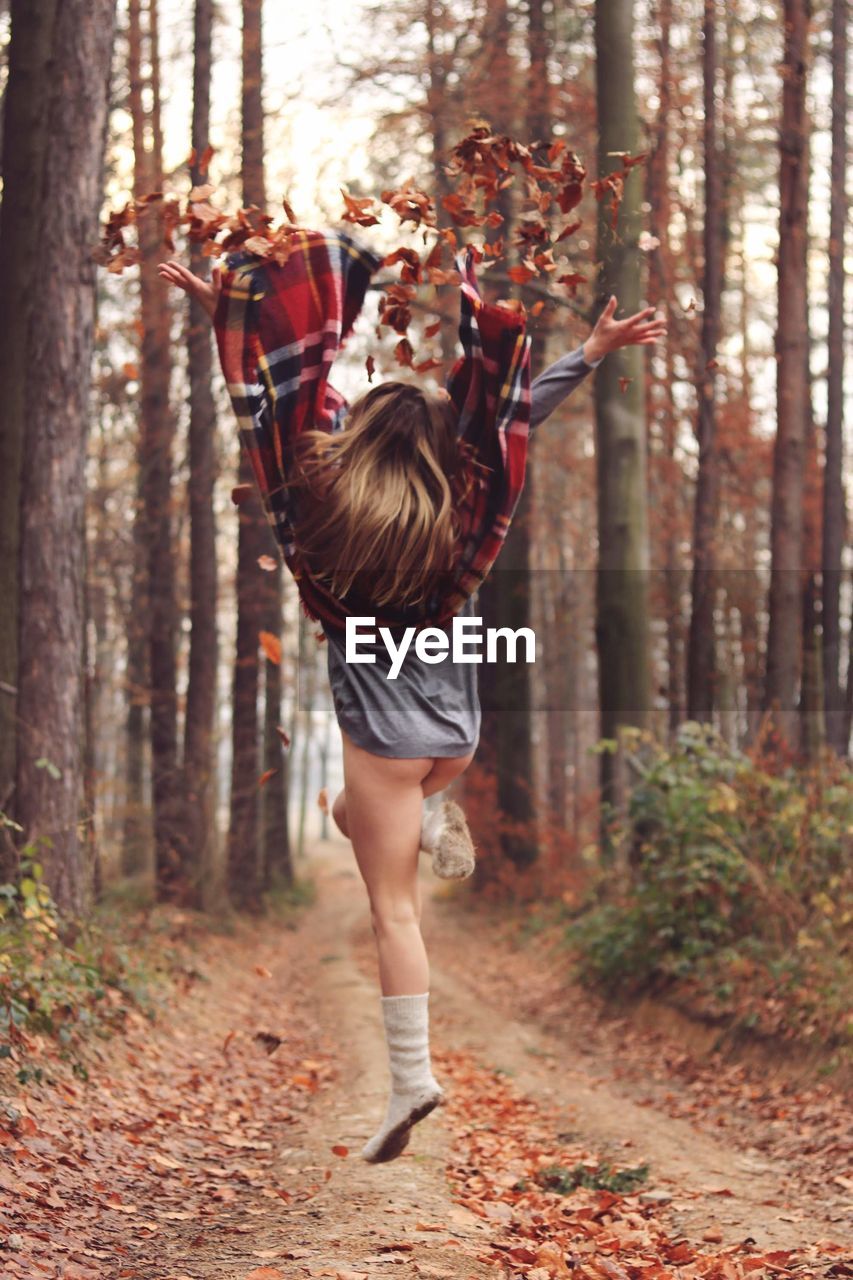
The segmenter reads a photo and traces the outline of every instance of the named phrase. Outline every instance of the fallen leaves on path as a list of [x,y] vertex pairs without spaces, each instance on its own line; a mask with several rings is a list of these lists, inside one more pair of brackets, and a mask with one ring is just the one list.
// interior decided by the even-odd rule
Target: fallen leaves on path
[[[826,1241],[794,1251],[760,1251],[750,1239],[713,1253],[670,1234],[656,1204],[645,1203],[642,1191],[621,1195],[611,1191],[579,1188],[567,1196],[550,1190],[543,1171],[598,1164],[598,1157],[581,1147],[563,1144],[556,1134],[559,1121],[500,1075],[481,1066],[467,1053],[442,1051],[435,1054],[449,1088],[444,1111],[454,1134],[453,1158],[448,1171],[458,1205],[495,1226],[480,1261],[488,1261],[514,1280],[667,1280],[675,1274],[682,1280],[746,1280],[753,1276],[822,1276],[833,1261],[843,1264],[843,1246]],[[720,1243],[723,1234],[710,1225],[701,1244]]]
[[[247,958],[258,954],[245,927],[237,938],[215,938],[207,956],[207,1000],[190,999],[163,1028],[135,1016],[128,1035],[90,1046],[89,1081],[76,1080],[56,1055],[44,1058],[44,1083],[12,1093],[11,1080],[2,1082],[7,1098],[0,1137],[0,1275],[21,1280],[114,1280],[118,1277],[173,1280],[197,1262],[212,1276],[209,1257],[285,1258],[287,1240],[263,1238],[277,1224],[274,1204],[296,1210],[310,1202],[333,1175],[327,1168],[291,1168],[281,1161],[281,1151],[298,1142],[316,1097],[334,1075],[330,1060],[321,1052],[322,1032],[310,1015],[304,984],[288,982],[292,968],[283,946],[248,965]],[[239,1274],[251,1280],[278,1280],[286,1274],[271,1264]]]

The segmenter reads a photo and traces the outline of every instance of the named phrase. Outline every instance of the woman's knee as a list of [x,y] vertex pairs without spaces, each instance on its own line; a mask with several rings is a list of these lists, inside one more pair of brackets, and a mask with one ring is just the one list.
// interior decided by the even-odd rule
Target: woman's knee
[[371,925],[375,935],[380,936],[402,928],[420,925],[420,905],[416,897],[402,896],[392,898],[374,897],[370,902]]

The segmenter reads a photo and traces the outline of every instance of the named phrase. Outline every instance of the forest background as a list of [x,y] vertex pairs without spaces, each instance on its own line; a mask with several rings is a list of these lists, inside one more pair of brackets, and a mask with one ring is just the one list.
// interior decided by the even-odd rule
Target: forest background
[[[845,493],[850,458],[848,169],[848,3],[675,3],[400,0],[392,6],[322,1],[308,15],[258,0],[182,7],[164,0],[3,5],[3,205],[0,244],[2,456],[0,460],[0,795],[6,948],[0,960],[10,1032],[36,1018],[56,973],[32,977],[32,956],[73,954],[87,919],[150,898],[185,908],[255,910],[309,882],[315,789],[339,782],[335,731],[315,629],[301,615],[254,496],[202,311],[168,295],[155,266],[173,251],[200,273],[209,269],[211,241],[186,235],[213,215],[253,207],[237,237],[262,230],[257,209],[310,226],[339,223],[350,193],[360,236],[385,249],[424,244],[391,207],[408,182],[431,198],[438,227],[485,248],[484,288],[528,307],[536,370],[581,342],[610,292],[626,315],[647,302],[666,312],[670,336],[650,353],[616,352],[537,435],[523,505],[480,606],[490,623],[533,626],[545,638],[538,666],[483,672],[484,741],[465,793],[481,852],[472,898],[514,900],[566,937],[585,977],[614,991],[677,990],[705,1012],[776,1033],[821,1038],[836,1060],[849,1049],[853,697],[851,555]],[[412,291],[409,352],[369,306],[337,372],[347,395],[366,385],[368,356],[380,375],[440,378],[455,352],[456,291],[437,276]],[[587,175],[577,207],[562,211],[518,180],[472,217],[459,206],[453,147],[480,127],[480,139],[517,138],[543,166],[574,152]]]

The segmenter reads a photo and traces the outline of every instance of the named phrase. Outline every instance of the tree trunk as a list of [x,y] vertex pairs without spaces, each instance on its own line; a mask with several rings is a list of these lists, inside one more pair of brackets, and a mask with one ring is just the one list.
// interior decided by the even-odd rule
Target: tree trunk
[[[263,863],[262,884],[266,888],[274,884],[293,884],[293,872],[287,819],[289,770],[289,758],[279,733],[282,710],[282,667],[266,658],[264,665],[264,772],[272,775],[264,787],[261,797],[261,815]],[[280,563],[267,576],[273,589],[269,592],[267,627],[273,634],[279,635],[282,629],[283,601],[282,567]]]
[[148,728],[148,701],[149,673],[147,631],[148,564],[143,512],[142,475],[138,470],[135,513],[133,526],[132,577],[126,628],[127,655],[126,659],[125,788],[121,863],[123,876],[138,876],[146,874],[151,862],[151,831],[150,816],[145,799]]
[[719,502],[719,466],[716,444],[716,361],[720,330],[720,312],[723,283],[722,235],[723,205],[721,158],[718,135],[716,86],[718,73],[716,0],[704,0],[703,51],[705,199],[702,336],[697,375],[698,406],[697,427],[699,454],[694,508],[693,543],[692,606],[688,646],[687,710],[690,720],[711,721],[714,707],[715,659],[715,615],[716,575],[714,571],[715,543]]
[[[203,309],[192,296],[189,302],[188,365],[190,392],[189,448],[190,575],[190,645],[184,745],[184,789],[187,865],[194,905],[202,906],[202,888],[212,865],[216,840],[214,727],[217,667],[217,571],[214,502],[214,485],[217,469],[216,444],[216,411],[212,391],[212,353],[210,325]],[[190,171],[193,186],[207,181],[200,163],[209,142],[210,91],[213,0],[195,0],[192,145],[196,159]],[[192,244],[190,270],[207,279],[207,260],[198,245]]]
[[[827,735],[830,745],[841,754],[846,753],[849,741],[849,727],[845,733],[844,700],[840,684],[840,593],[842,574],[842,556],[846,527],[846,504],[843,476],[843,422],[845,335],[845,236],[848,213],[846,190],[847,128],[848,97],[847,84],[849,0],[832,0],[832,141],[828,291],[829,327],[827,349],[827,409],[823,504],[822,587],[822,628],[824,703]],[[853,672],[848,672],[848,683],[853,684]]]
[[[643,352],[635,346],[610,354],[597,371],[595,385],[599,544],[596,601],[596,634],[599,668],[600,727],[603,737],[615,740],[620,725],[645,725],[649,707],[649,673],[648,536]],[[596,0],[595,19],[599,179],[620,166],[619,153],[637,153],[639,140],[634,85],[633,48],[633,16],[631,0]],[[596,292],[599,306],[615,293],[623,315],[635,312],[640,306],[640,257],[638,249],[642,187],[637,166],[626,179],[615,230],[611,224],[610,200],[599,202],[597,258],[602,263]],[[612,756],[602,753],[602,801],[612,801]]]
[[115,0],[65,0],[52,27],[52,54],[47,78],[34,88],[49,97],[48,118],[49,153],[39,146],[32,162],[41,166],[40,201],[29,212],[38,223],[38,270],[31,287],[33,325],[28,327],[24,363],[27,370],[38,370],[38,398],[28,402],[26,454],[23,471],[20,543],[20,638],[16,813],[29,841],[35,842],[53,895],[63,913],[81,913],[88,905],[91,889],[78,831],[82,794],[85,467],[95,295],[91,246],[97,240]]
[[[141,472],[142,518],[147,554],[147,618],[149,677],[151,769],[157,897],[183,901],[189,892],[182,857],[180,780],[178,772],[176,670],[177,613],[172,520],[172,458],[175,424],[169,400],[171,366],[169,288],[156,271],[164,253],[158,220],[152,212],[139,221],[141,326],[139,467]],[[129,23],[131,40],[130,97],[134,142],[134,193],[137,198],[163,187],[162,142],[160,120],[158,22],[157,0],[148,0],[152,104],[150,114],[143,109],[142,94],[140,0],[129,0]],[[151,125],[152,147],[149,152],[146,143],[146,125]]]
[[[258,565],[259,556],[271,552],[270,535],[254,485],[254,481],[247,455],[241,452],[239,483],[252,486],[252,496],[239,507],[237,586],[237,632],[233,691],[231,809],[227,859],[229,895],[236,906],[254,911],[259,905],[261,862],[258,786],[262,730],[259,720],[259,633],[271,620],[263,574]],[[262,87],[262,0],[243,0],[242,77],[242,177],[244,206],[265,207]]]
[[801,655],[801,576],[803,552],[803,480],[808,411],[807,363],[808,359],[807,240],[809,169],[806,93],[810,0],[784,0],[785,35],[782,74],[782,115],[780,139],[780,210],[778,267],[778,317],[775,346],[777,363],[777,431],[774,452],[771,521],[771,573],[765,690],[765,708],[774,712],[779,733],[794,747],[797,742],[796,697]]
[[[676,458],[677,417],[673,396],[675,381],[675,333],[666,338],[663,378],[651,382],[652,395],[657,388],[657,399],[651,399],[657,410],[661,453],[659,470],[662,541],[661,551],[664,565],[663,602],[666,639],[668,727],[673,733],[684,717],[684,624],[682,616],[682,580],[680,523],[682,511],[680,466]],[[673,91],[671,51],[672,10],[671,0],[661,0],[658,9],[659,40],[658,109],[655,141],[647,167],[646,199],[649,206],[650,232],[658,242],[649,253],[649,304],[667,310],[672,293],[672,255],[669,244],[671,211],[670,172],[670,121]]]
[[[40,240],[48,148],[52,145],[48,125],[49,95],[43,90],[50,83],[58,5],[56,0],[17,0],[12,7],[12,36],[9,48],[9,76],[5,99],[2,164],[4,183],[0,232],[0,400],[3,409],[0,436],[0,597],[4,603],[0,615],[0,812],[11,810],[16,768],[16,694],[18,675],[20,493],[24,441],[31,408],[27,394],[31,376],[28,350],[34,314],[34,285],[41,271]],[[13,878],[16,864],[10,846],[0,846],[0,881]]]

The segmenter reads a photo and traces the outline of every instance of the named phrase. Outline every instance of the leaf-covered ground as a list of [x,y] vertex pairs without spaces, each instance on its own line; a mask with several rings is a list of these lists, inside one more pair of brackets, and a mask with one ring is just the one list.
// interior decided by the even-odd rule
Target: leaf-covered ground
[[743,1069],[699,1064],[674,1043],[608,1021],[577,994],[558,992],[534,949],[514,951],[440,886],[424,917],[433,963],[433,1040],[436,1072],[448,1088],[449,1102],[416,1130],[408,1153],[388,1166],[367,1167],[356,1154],[385,1107],[386,1069],[370,935],[348,847],[340,843],[319,851],[317,902],[286,924],[241,925],[233,935],[195,933],[190,970],[198,975],[153,1026],[140,1016],[123,1036],[89,1045],[87,1082],[74,1075],[45,1041],[31,1043],[43,1080],[18,1088],[12,1062],[3,1062],[0,1140],[0,1274],[7,1277],[126,1280],[424,1277],[428,1280],[594,1278],[621,1280],[853,1275],[851,1147],[840,1100],[825,1089],[795,1088]]

